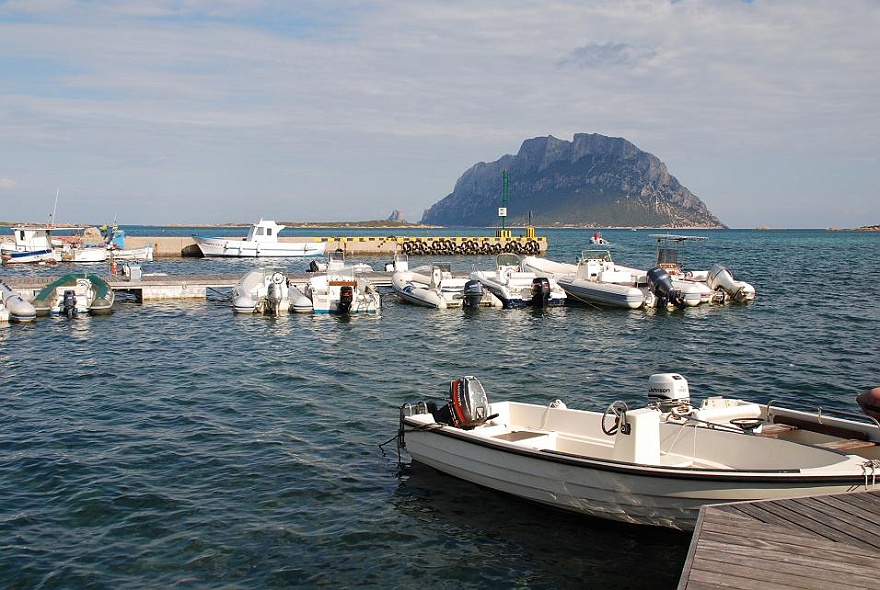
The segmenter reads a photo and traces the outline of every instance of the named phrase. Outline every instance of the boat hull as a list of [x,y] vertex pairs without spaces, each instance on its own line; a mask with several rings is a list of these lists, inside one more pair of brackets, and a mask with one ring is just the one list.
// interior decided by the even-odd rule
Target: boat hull
[[26,322],[33,321],[36,317],[36,311],[33,305],[22,297],[20,294],[4,283],[0,282],[0,307],[4,308],[7,316],[7,321],[20,322]]
[[558,284],[566,293],[568,297],[585,303],[611,307],[616,307],[630,309],[637,309],[645,305],[646,295],[641,289],[612,283],[603,283],[581,279],[573,276],[568,276],[557,279]]
[[8,264],[49,263],[57,263],[56,255],[53,249],[44,249],[46,250],[27,251],[3,250],[1,254],[3,263]]

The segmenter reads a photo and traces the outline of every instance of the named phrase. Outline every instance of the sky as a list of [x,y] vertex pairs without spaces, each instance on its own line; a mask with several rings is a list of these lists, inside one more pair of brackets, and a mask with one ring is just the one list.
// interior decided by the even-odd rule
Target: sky
[[725,224],[735,228],[847,228],[880,223],[880,0],[679,0],[461,0],[433,1],[399,0],[0,0],[0,221],[43,223],[54,210],[57,222],[141,224],[251,223],[261,218],[291,221],[355,221],[385,219],[396,209],[412,222],[453,190],[456,181],[470,166],[516,153],[525,139],[550,135],[568,141],[578,132],[625,138],[655,156]]

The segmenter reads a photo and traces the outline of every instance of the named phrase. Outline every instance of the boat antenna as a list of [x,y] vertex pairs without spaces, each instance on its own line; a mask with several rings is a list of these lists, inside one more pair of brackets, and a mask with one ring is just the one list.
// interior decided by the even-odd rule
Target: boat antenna
[[56,188],[56,193],[55,200],[53,208],[53,211],[49,218],[49,225],[53,224],[55,220],[55,216],[57,208],[57,205],[60,188]]

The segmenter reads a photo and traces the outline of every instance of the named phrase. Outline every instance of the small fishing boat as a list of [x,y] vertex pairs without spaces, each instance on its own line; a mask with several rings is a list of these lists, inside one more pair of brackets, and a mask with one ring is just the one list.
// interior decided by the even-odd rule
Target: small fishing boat
[[126,262],[146,262],[153,261],[154,257],[154,245],[150,244],[141,247],[133,248],[125,248],[125,230],[119,228],[114,220],[113,226],[102,226],[100,229],[104,237],[107,251],[108,250],[111,261]]
[[422,401],[401,406],[398,443],[414,460],[459,478],[512,495],[570,511],[623,522],[693,530],[701,505],[880,489],[880,423],[868,417],[837,417],[827,410],[809,411],[712,396],[698,405],[691,402],[687,381],[677,373],[652,374],[647,385],[647,406],[631,410],[622,400],[612,403],[603,413],[570,409],[559,399],[542,405],[508,401],[490,402],[479,380],[471,376],[451,381],[446,404]]
[[34,320],[36,316],[36,311],[32,303],[26,300],[21,294],[14,290],[4,282],[0,281],[0,317],[3,321],[24,322],[28,322]]
[[59,260],[54,248],[52,238],[52,232],[56,227],[47,225],[45,226],[18,226],[12,227],[13,235],[13,240],[0,243],[0,257],[4,264],[24,264],[28,263],[45,264],[54,264]]
[[392,288],[399,298],[409,303],[437,309],[490,306],[501,307],[501,301],[489,292],[481,288],[481,283],[462,277],[453,276],[450,265],[446,263],[431,263],[433,264],[418,267],[414,269],[394,272],[392,276]]
[[322,256],[325,251],[325,242],[319,241],[279,241],[278,235],[286,226],[277,224],[273,221],[261,219],[252,225],[246,238],[238,240],[194,234],[192,237],[205,257],[299,257]]
[[470,278],[481,283],[484,287],[501,301],[504,308],[511,308],[529,306],[541,307],[562,305],[565,303],[566,295],[554,278],[540,277],[536,274],[523,268],[522,261],[518,255],[510,253],[503,253],[496,256],[495,269],[490,271],[475,271],[470,274]]
[[311,310],[311,301],[300,291],[289,283],[288,275],[281,269],[273,268],[259,268],[246,273],[233,289],[232,307],[235,313],[270,315],[276,317],[287,313],[297,307],[296,311],[301,311],[304,306]]
[[55,280],[39,291],[33,301],[33,305],[38,316],[64,316],[70,318],[82,315],[101,315],[111,313],[115,298],[115,294],[106,281],[97,275],[82,273],[69,273]]

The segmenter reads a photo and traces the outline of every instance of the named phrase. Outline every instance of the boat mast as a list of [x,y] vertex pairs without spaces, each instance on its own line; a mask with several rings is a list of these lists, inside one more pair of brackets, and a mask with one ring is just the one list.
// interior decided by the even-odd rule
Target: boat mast
[[55,203],[54,201],[53,211],[49,218],[49,225],[52,225],[54,223],[56,211],[57,209],[57,204],[60,188],[56,189]]

